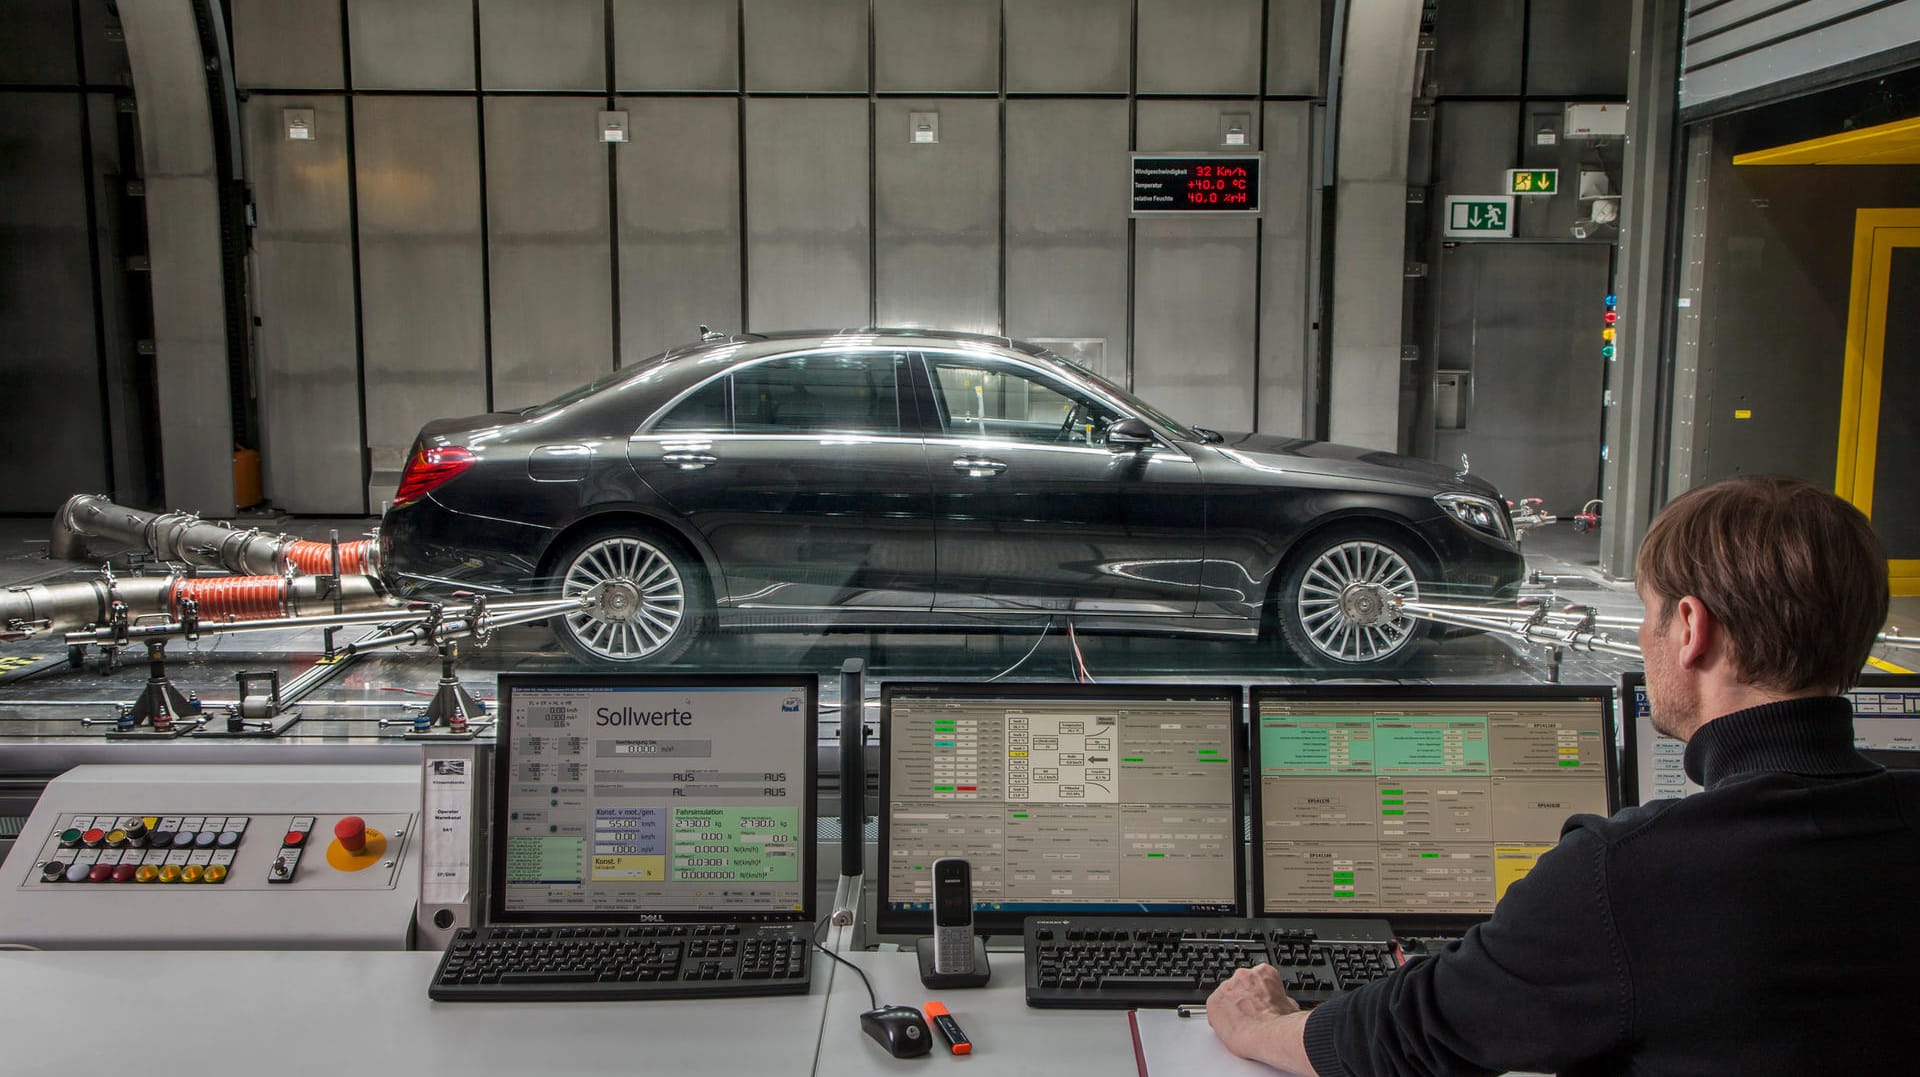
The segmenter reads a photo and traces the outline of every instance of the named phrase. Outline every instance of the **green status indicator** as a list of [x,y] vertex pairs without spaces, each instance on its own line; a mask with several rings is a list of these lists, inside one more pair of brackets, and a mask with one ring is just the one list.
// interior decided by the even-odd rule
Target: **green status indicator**
[[1404,815],[1404,811],[1399,809],[1385,809],[1381,812],[1383,816],[1400,816]]

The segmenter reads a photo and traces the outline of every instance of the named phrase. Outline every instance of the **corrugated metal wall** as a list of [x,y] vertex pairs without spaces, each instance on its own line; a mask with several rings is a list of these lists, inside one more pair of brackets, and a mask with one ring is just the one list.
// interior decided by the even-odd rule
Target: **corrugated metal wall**
[[1784,4],[1781,0],[1689,0],[1685,25],[1680,96],[1681,110],[1696,115],[1723,111],[1861,76],[1890,63],[1910,63],[1920,52],[1920,0],[1804,0]]
[[[378,512],[417,426],[431,416],[526,404],[693,337],[698,324],[755,330],[872,324],[933,325],[1069,341],[1176,414],[1208,425],[1301,433],[1310,411],[1313,99],[1322,90],[1320,0],[563,0],[232,0],[234,40],[261,219],[254,266],[268,493],[282,509],[314,513]],[[1222,112],[1248,116],[1271,161],[1261,220],[1128,222],[1128,150],[1219,150]],[[610,148],[599,141],[597,112],[626,111],[632,140]],[[289,143],[281,114],[288,108],[316,109],[315,138]],[[915,144],[908,114],[938,113],[939,142]]]

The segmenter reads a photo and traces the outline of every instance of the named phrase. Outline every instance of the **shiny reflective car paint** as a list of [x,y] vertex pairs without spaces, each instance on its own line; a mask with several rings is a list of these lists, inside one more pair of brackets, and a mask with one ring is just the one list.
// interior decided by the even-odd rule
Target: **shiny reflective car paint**
[[[666,352],[538,409],[433,422],[421,430],[414,452],[464,448],[473,462],[414,502],[390,508],[380,531],[389,567],[402,590],[459,588],[520,592],[560,590],[588,537],[638,535],[682,569],[708,609],[688,609],[674,647],[648,647],[640,630],[627,654],[573,648],[593,659],[670,660],[700,630],[719,628],[951,627],[966,630],[1030,627],[1067,615],[1081,629],[1254,636],[1270,611],[1288,609],[1277,589],[1293,567],[1326,584],[1346,562],[1330,558],[1339,542],[1365,541],[1399,553],[1425,596],[1490,597],[1517,587],[1523,564],[1509,527],[1494,535],[1454,518],[1433,499],[1448,492],[1503,505],[1486,481],[1424,460],[1301,439],[1194,431],[1043,349],[1007,339],[911,329],[732,336]],[[1364,667],[1404,653],[1374,654],[1397,636],[1303,655],[1321,665]],[[1108,444],[1107,432],[1123,421],[1145,444]],[[628,617],[622,596],[607,595],[609,618]]]

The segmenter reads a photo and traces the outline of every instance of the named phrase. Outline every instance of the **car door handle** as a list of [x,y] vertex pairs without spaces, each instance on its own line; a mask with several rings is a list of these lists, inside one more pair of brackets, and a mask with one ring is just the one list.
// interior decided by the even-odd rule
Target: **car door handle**
[[991,478],[1008,470],[1007,463],[983,457],[963,456],[952,461],[953,468],[971,478]]
[[661,457],[662,461],[684,471],[698,470],[718,462],[718,457],[708,453],[693,451],[668,452]]

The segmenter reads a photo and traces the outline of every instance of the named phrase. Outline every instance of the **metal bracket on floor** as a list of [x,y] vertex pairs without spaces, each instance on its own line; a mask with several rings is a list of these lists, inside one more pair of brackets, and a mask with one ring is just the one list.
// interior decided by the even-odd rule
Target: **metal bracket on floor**
[[205,723],[197,696],[181,692],[166,675],[165,638],[146,639],[149,665],[149,678],[138,700],[131,706],[121,710],[114,731],[108,733],[108,739],[172,737]]

